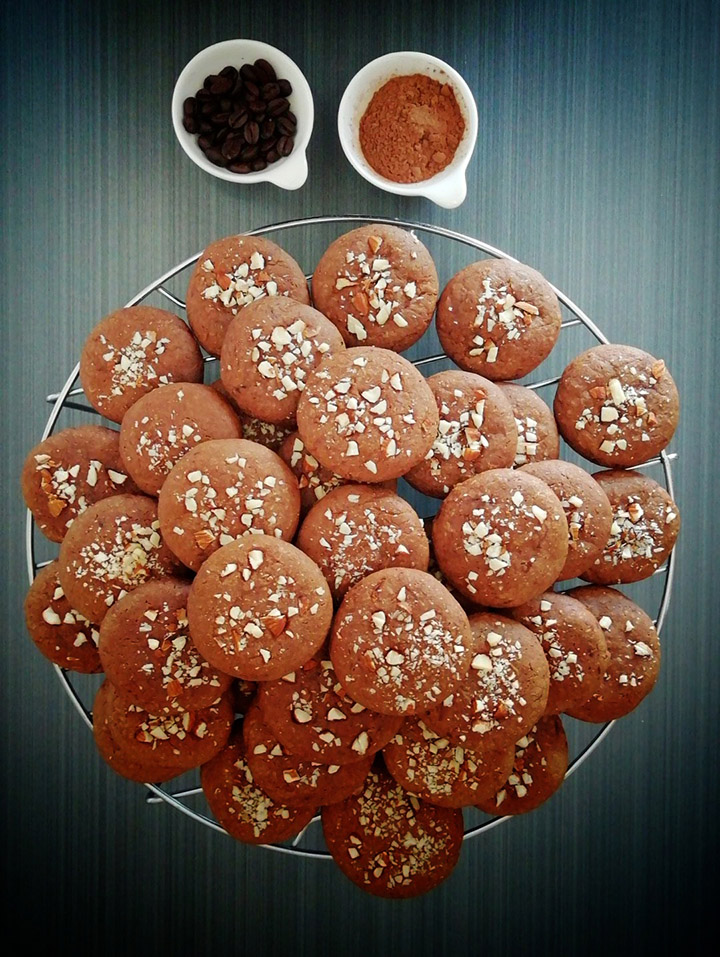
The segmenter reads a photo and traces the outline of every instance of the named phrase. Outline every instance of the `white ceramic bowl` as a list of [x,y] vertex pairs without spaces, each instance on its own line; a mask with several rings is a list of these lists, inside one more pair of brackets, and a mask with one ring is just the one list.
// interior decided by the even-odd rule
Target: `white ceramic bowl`
[[[379,188],[398,195],[426,197],[443,208],[455,208],[463,202],[467,193],[466,170],[474,149],[477,137],[477,108],[472,92],[460,74],[442,60],[421,52],[407,51],[387,54],[367,63],[350,81],[342,97],[338,112],[338,133],[343,150],[350,163],[365,179]],[[397,183],[378,174],[366,161],[359,143],[359,127],[360,121],[374,93],[393,76],[419,74],[429,76],[452,87],[466,124],[464,135],[450,164],[431,178],[417,183]]]
[[[175,84],[172,101],[172,121],[177,138],[186,154],[202,169],[214,176],[235,183],[247,184],[269,182],[288,190],[297,189],[305,183],[308,173],[306,152],[314,124],[314,107],[312,94],[307,80],[296,64],[283,52],[268,44],[250,39],[233,39],[217,43],[202,50],[191,59],[181,72]],[[292,84],[292,92],[288,98],[291,110],[298,119],[293,151],[290,155],[268,165],[265,170],[243,174],[234,173],[212,163],[207,159],[198,145],[196,136],[187,132],[183,125],[183,104],[186,98],[195,95],[207,76],[218,72],[230,64],[237,68],[263,57],[275,68],[278,77],[286,79]]]

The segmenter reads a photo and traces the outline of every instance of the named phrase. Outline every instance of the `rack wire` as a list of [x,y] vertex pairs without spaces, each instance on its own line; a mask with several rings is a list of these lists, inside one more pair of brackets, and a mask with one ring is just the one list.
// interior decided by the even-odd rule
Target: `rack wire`
[[[323,225],[358,225],[372,223],[392,225],[433,236],[480,252],[488,256],[518,262],[513,256],[476,238],[439,226],[388,218],[357,215],[326,215],[285,221],[249,230],[245,234],[258,236]],[[207,812],[193,807],[192,802],[203,795],[199,785],[172,790],[172,780],[168,785],[146,784],[148,804],[164,803],[213,830],[226,834],[224,830]],[[52,408],[41,437],[42,441],[53,433],[63,410],[72,410],[97,417],[97,413],[86,401],[79,385],[79,362],[71,372],[60,390],[45,397]],[[165,272],[126,303],[126,307],[139,305],[156,292],[177,309],[185,310],[185,303],[166,284],[194,265],[202,254],[201,250]],[[315,835],[314,845],[322,844],[318,814],[290,843],[260,845],[276,852],[318,860],[331,858],[326,848],[317,846],[299,846]],[[92,712],[75,674],[53,664],[58,680],[86,726],[92,731]],[[583,325],[599,343],[608,343],[608,339],[596,324],[563,292],[550,284],[569,317],[563,319],[562,329]],[[663,626],[671,599],[675,560],[672,553],[667,562],[654,573],[664,578],[654,623],[659,634]],[[37,529],[29,509],[26,514],[26,557],[30,584],[40,569],[53,560],[37,560]],[[577,771],[607,736],[616,722],[610,721],[600,727],[578,751],[569,763],[566,779]],[[660,466],[667,493],[674,498],[672,463],[677,454],[664,451],[659,456],[635,468],[644,469]],[[492,817],[475,824],[466,825],[464,837],[466,841],[509,821],[510,815]],[[448,359],[444,353],[438,352],[411,360],[420,370]],[[522,383],[534,390],[555,386],[561,376],[557,376]],[[206,363],[216,362],[215,357],[205,356]]]

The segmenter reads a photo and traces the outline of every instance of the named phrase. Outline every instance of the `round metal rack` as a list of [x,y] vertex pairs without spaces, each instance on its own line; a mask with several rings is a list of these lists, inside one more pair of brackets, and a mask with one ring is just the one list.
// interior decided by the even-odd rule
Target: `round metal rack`
[[[355,215],[332,216],[327,215],[282,222],[246,231],[248,235],[260,236],[328,225],[348,227],[370,223],[394,225],[433,237],[434,242],[469,248],[486,256],[517,261],[514,257],[478,239],[438,226],[387,218]],[[209,815],[198,781],[181,788],[176,780],[162,786],[147,782],[147,803],[164,803],[208,827],[224,834],[224,829]],[[55,431],[64,409],[98,416],[85,399],[83,389],[79,385],[79,362],[70,373],[61,389],[46,397],[52,408],[41,437],[45,439]],[[305,829],[290,842],[261,846],[282,853],[316,859],[331,859],[323,843],[319,816],[316,816]],[[201,251],[170,269],[134,296],[125,306],[139,305],[157,294],[179,310],[184,310],[185,302],[166,285],[192,267],[201,255]],[[88,728],[92,729],[92,696],[75,673],[53,666],[64,690]],[[563,309],[563,331],[572,326],[583,326],[597,342],[607,343],[608,339],[593,321],[559,289],[553,287]],[[611,721],[599,727],[593,727],[591,736],[578,747],[570,762],[566,777],[574,773],[598,747],[616,722]],[[662,628],[671,599],[674,559],[672,554],[667,563],[655,572],[655,576],[664,576],[654,619],[658,633]],[[26,517],[26,550],[29,581],[32,582],[39,569],[52,560],[37,560],[39,533],[29,510]],[[487,817],[473,811],[466,813],[465,841],[510,820],[509,816]],[[671,463],[677,455],[663,451],[659,457],[637,468],[658,468],[658,480],[663,482],[670,495],[674,497]],[[432,367],[449,360],[441,351],[410,359],[420,368]],[[531,389],[553,388],[560,375],[534,381],[522,381]],[[215,363],[216,359],[206,355],[206,363]],[[422,350],[424,341],[431,337],[425,336],[418,348]],[[472,814],[484,819],[473,822]]]

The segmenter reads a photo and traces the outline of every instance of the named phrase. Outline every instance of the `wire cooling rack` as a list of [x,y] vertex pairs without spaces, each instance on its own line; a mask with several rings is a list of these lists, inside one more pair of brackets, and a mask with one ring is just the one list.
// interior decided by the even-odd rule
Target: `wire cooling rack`
[[[446,251],[469,253],[471,262],[478,254],[518,262],[514,257],[478,239],[438,226],[380,217],[344,215],[312,217],[281,222],[247,231],[247,235],[289,234],[296,230],[381,223],[411,230],[441,248],[430,250],[439,266]],[[197,772],[190,772],[193,780],[187,781],[185,775],[162,786],[147,782],[147,804],[164,803],[207,827],[225,834],[224,830],[210,814],[204,801]],[[64,413],[98,416],[88,403],[79,384],[79,362],[71,372],[60,390],[45,399],[53,405],[41,438],[45,439],[55,431]],[[616,722],[612,720],[601,726],[589,726],[563,716],[573,755],[566,774],[566,778],[575,772],[599,746]],[[158,297],[182,312],[185,308],[184,300],[168,284],[181,280],[184,273],[192,269],[202,250],[170,269],[133,297],[125,306],[134,306]],[[61,685],[88,728],[92,729],[92,703],[100,676],[82,676],[53,665]],[[331,859],[323,843],[319,814],[290,842],[260,846],[282,853],[314,859]],[[553,286],[563,312],[561,342],[569,327],[580,327],[592,340],[574,350],[574,355],[596,342],[605,343],[609,341],[597,325],[560,290]],[[653,579],[661,581],[661,588],[640,604],[647,608],[648,599],[657,610],[653,620],[659,633],[662,628],[671,599],[674,559],[672,553],[666,564],[656,571]],[[28,510],[26,517],[26,550],[29,581],[53,559],[38,560],[39,540],[47,545]],[[422,370],[451,365],[430,333],[411,351],[428,353],[409,357]],[[472,809],[465,809],[465,841],[510,820],[510,816],[490,817]],[[657,478],[674,498],[671,463],[677,454],[664,452],[638,468],[658,471]],[[552,390],[560,378],[559,374],[544,378],[523,380],[522,384],[534,390]],[[217,371],[215,357],[204,356],[208,367]],[[418,494],[408,488],[404,492],[411,501]],[[430,501],[424,500],[424,511],[433,511]],[[570,581],[562,587],[573,587]]]

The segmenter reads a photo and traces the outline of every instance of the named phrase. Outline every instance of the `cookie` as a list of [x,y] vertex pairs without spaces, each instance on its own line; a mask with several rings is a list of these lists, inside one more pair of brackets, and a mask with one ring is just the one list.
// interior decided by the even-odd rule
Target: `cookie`
[[426,893],[447,879],[458,861],[463,839],[463,819],[462,810],[435,806],[422,801],[397,784],[379,762],[369,774],[363,791],[341,802],[323,807],[321,813],[323,832],[328,850],[341,871],[360,888],[373,895],[390,898],[410,898]]
[[190,638],[186,608],[190,584],[181,580],[169,578],[142,584],[115,603],[104,617],[100,631],[99,653],[104,672],[114,686],[119,697],[152,712],[172,707],[190,710],[208,707],[227,691],[232,679],[213,668],[201,657]]
[[95,695],[93,707],[93,722],[106,723],[109,734],[127,758],[159,773],[165,770],[177,773],[197,767],[209,760],[223,747],[228,738],[233,718],[232,709],[227,698],[220,698],[216,704],[200,709],[186,710],[175,708],[165,708],[153,713],[122,699],[111,682],[105,681],[102,692]]
[[560,501],[545,483],[521,470],[499,469],[481,473],[456,486],[444,501],[433,523],[433,543],[438,564],[450,583],[476,604],[499,608],[517,605],[539,594],[555,582],[565,562],[568,549],[568,527]]
[[243,732],[247,763],[257,785],[275,801],[286,806],[304,806],[313,808],[343,800],[356,792],[362,785],[373,763],[373,756],[368,756],[349,764],[332,765],[303,760],[285,750],[262,719],[259,708],[253,705],[243,720]]
[[149,393],[139,399],[124,416],[120,432],[120,451],[127,470],[139,487],[147,494],[157,496],[166,477],[179,459],[201,442],[213,439],[240,438],[242,433],[238,419],[227,402],[209,386],[182,383],[167,386]]
[[163,783],[186,772],[187,768],[183,766],[159,767],[151,751],[146,757],[135,754],[129,755],[113,737],[110,729],[111,711],[108,700],[113,693],[113,688],[109,681],[104,681],[98,690],[94,699],[93,722],[93,736],[98,752],[109,767],[119,775],[129,780],[141,783]]
[[186,306],[188,321],[201,345],[212,355],[220,356],[224,336],[231,321],[244,307],[262,297],[287,297],[308,305],[310,301],[306,278],[299,264],[277,244],[267,239],[253,236],[236,235],[221,238],[209,244],[201,254],[191,275],[186,294]]
[[370,224],[353,230],[337,238],[328,248],[317,263],[312,279],[312,296],[315,304],[340,330],[348,346],[377,346],[402,352],[418,340],[429,326],[435,309],[439,290],[437,272],[430,253],[414,233],[392,225]]
[[31,450],[25,460],[21,477],[22,494],[37,526],[48,539],[60,543],[75,518],[91,505],[105,498],[123,492],[134,493],[139,490],[129,477],[119,452],[119,432],[102,426],[86,425],[65,429],[44,439]]
[[368,347],[349,349],[326,358],[317,370],[310,375],[298,405],[297,420],[300,436],[308,450],[322,465],[341,476],[356,482],[377,482],[400,477],[421,461],[430,449],[437,433],[439,418],[433,394],[425,379],[410,362],[388,350]]
[[201,443],[189,451],[175,464],[165,480],[158,496],[158,516],[162,533],[168,546],[185,565],[196,571],[213,552],[247,533],[264,533],[291,541],[296,531],[300,512],[300,495],[295,477],[282,460],[267,448],[243,439],[216,439]]
[[229,402],[236,413],[241,425],[243,438],[257,443],[264,446],[277,453],[287,437],[296,430],[294,417],[286,423],[272,423],[247,415],[241,411],[220,380],[220,378],[211,384],[218,393]]
[[484,259],[471,264],[456,274],[444,288],[437,307],[436,329],[444,351],[461,368],[495,380],[520,379],[534,369],[550,354],[559,336],[562,318],[558,299],[551,286],[538,271],[526,265],[503,259]]
[[593,477],[608,497],[612,511],[610,534],[601,553],[589,567],[584,570],[581,577],[590,582],[600,584],[630,583],[650,577],[666,560],[673,549],[680,530],[680,519],[678,507],[665,489],[654,480],[637,472],[617,469],[595,473]]
[[52,562],[37,573],[25,597],[24,608],[26,627],[31,638],[40,652],[49,660],[60,667],[70,671],[90,674],[103,671],[98,651],[99,628],[71,606],[66,597],[58,578],[58,562]]
[[497,790],[507,779],[512,770],[513,750],[507,748],[499,750],[488,748],[475,752],[457,745],[433,731],[420,719],[407,718],[394,738],[383,750],[383,758],[388,771],[403,788],[432,804],[447,807],[462,807],[472,805],[495,794]]
[[215,551],[204,563],[193,581],[188,602],[189,628],[195,644],[208,661],[227,674],[253,681],[270,681],[302,666],[322,644],[330,627],[332,615],[332,600],[329,588],[320,570],[311,559],[293,545],[278,538],[258,534],[246,536]]
[[200,348],[193,334],[183,320],[168,311],[150,306],[136,305],[117,310],[104,317],[94,328],[84,343],[80,359],[79,374],[84,393],[93,408],[108,419],[120,423],[127,411],[143,394],[172,382],[203,382],[204,364]]
[[535,390],[512,383],[503,382],[498,386],[510,403],[517,428],[517,442],[513,464],[517,467],[533,462],[559,458],[559,435],[553,413],[546,403],[542,400]]
[[180,572],[181,566],[162,539],[157,516],[157,504],[153,499],[139,495],[116,495],[96,503],[76,519],[62,543],[58,561],[58,578],[70,604],[91,621],[100,623],[112,604],[136,587],[150,580],[169,577]]
[[550,798],[559,788],[564,781],[568,766],[568,742],[560,717],[548,716],[540,719],[537,724],[517,742],[512,770],[503,786],[491,798],[484,798],[475,805],[489,815],[515,815],[534,810]]
[[427,495],[442,498],[458,483],[473,475],[489,469],[509,467],[513,464],[517,442],[512,407],[497,385],[482,377],[469,372],[445,371],[429,377],[427,383],[434,394],[439,416],[439,427],[432,446],[423,460],[403,476],[415,488]]
[[465,612],[445,588],[429,573],[413,569],[391,568],[372,573],[348,590],[335,617],[330,646],[330,657],[341,685],[352,698],[368,708],[384,714],[407,715],[424,712],[452,692],[467,676],[474,651],[474,642]]
[[290,807],[277,803],[258,786],[248,764],[246,750],[241,725],[236,725],[226,746],[211,760],[201,767],[201,786],[210,810],[227,833],[237,840],[251,844],[269,844],[280,843],[300,833],[310,822],[315,814],[315,809],[307,807]]
[[371,756],[383,748],[398,730],[402,722],[400,717],[375,713],[349,697],[339,681],[332,663],[324,651],[300,668],[276,681],[262,683],[258,688],[257,702],[264,721],[286,750],[304,760],[332,765],[352,764]]
[[557,714],[584,703],[598,690],[609,662],[607,646],[603,632],[594,616],[582,603],[566,594],[549,591],[509,611],[509,615],[532,632],[540,642],[549,665],[550,685],[545,714]]
[[568,594],[584,604],[596,618],[604,634],[610,659],[600,687],[585,703],[566,711],[571,717],[590,722],[602,723],[625,716],[635,709],[653,689],[659,674],[661,659],[661,652],[658,634],[649,616],[637,605],[616,589],[597,585],[586,585],[570,590]]
[[435,732],[464,747],[482,752],[486,749],[511,749],[517,740],[531,728],[545,712],[549,691],[549,668],[540,644],[534,635],[522,625],[505,617],[486,612],[470,615],[470,623],[477,646],[467,680],[424,716],[425,723]]
[[422,521],[408,502],[390,490],[373,486],[350,484],[332,490],[308,512],[298,532],[296,545],[314,560],[324,574],[336,601],[341,600],[347,590],[367,574],[387,567],[406,567],[428,571],[429,548]]
[[295,417],[299,398],[305,387],[307,377],[319,364],[323,358],[345,348],[343,338],[333,324],[314,308],[284,297],[264,297],[241,310],[228,326],[221,352],[221,379],[228,393],[244,413],[271,422],[282,423]]
[[626,345],[608,344],[594,347],[582,353],[570,362],[562,374],[555,393],[554,412],[561,435],[574,450],[590,461],[608,468],[630,467],[648,461],[659,454],[669,443],[677,426],[679,415],[679,399],[676,386],[663,361],[642,350]]
[[612,511],[607,495],[599,484],[590,475],[577,465],[559,460],[550,460],[541,462],[533,462],[521,467],[521,471],[534,476],[545,482],[557,496],[563,508],[568,526],[568,550],[565,562],[557,577],[558,581],[572,579],[582,574],[602,552],[609,536],[612,522]]

